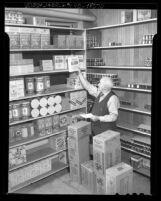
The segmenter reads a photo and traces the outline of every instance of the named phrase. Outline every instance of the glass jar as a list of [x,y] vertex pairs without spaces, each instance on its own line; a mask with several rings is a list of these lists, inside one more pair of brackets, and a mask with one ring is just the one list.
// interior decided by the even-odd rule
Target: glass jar
[[30,103],[28,100],[27,102],[23,102],[21,105],[21,109],[22,119],[28,119],[30,116],[30,109],[31,111],[30,107]]
[[27,94],[31,94],[30,95],[34,94],[34,78],[32,77],[27,77],[29,78],[25,78],[26,86],[26,90]]
[[15,103],[17,104],[13,104],[12,109],[13,120],[17,121],[20,120],[21,116],[21,110],[20,103]]
[[39,94],[43,93],[45,88],[44,83],[44,77],[36,77],[35,80],[35,90],[37,94]]

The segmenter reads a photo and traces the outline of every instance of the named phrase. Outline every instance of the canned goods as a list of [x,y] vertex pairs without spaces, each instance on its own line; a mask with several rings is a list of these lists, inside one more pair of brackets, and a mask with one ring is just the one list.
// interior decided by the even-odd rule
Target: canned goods
[[33,123],[28,123],[28,133],[29,137],[33,137],[35,135],[34,131],[34,127]]
[[36,93],[39,93],[37,94],[41,93],[40,94],[43,93],[45,88],[44,83],[44,78],[42,77],[36,77],[35,80],[35,89]]
[[28,133],[28,129],[27,125],[28,124],[24,125],[21,127],[22,131],[22,138],[25,139],[27,138],[29,134]]
[[10,103],[9,108],[9,122],[12,122],[13,120],[12,109],[12,105]]
[[46,87],[44,87],[46,91],[49,91],[50,87],[50,77],[48,76],[44,76],[44,86]]
[[14,130],[15,140],[17,141],[22,139],[22,128],[20,126],[16,126]]
[[48,97],[45,97],[41,98],[39,102],[40,102],[40,106],[42,107],[46,107],[48,103],[47,98]]
[[15,103],[17,104],[13,104],[12,109],[13,120],[17,121],[20,120],[21,116],[21,112],[20,103]]
[[25,79],[26,85],[26,89],[27,93],[31,95],[32,94],[34,94],[34,78],[30,77],[26,78]]
[[39,107],[39,103],[40,104],[38,99],[33,99],[31,102],[31,107],[35,109]]
[[21,105],[21,109],[22,119],[28,119],[30,116],[30,102],[29,101],[27,102],[23,102]]

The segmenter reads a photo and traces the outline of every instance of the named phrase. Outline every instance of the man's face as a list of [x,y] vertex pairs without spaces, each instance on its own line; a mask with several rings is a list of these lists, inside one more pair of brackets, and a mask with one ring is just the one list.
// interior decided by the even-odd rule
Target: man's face
[[98,89],[101,91],[106,90],[107,91],[111,89],[110,84],[108,88],[108,83],[107,79],[101,78],[99,84],[98,85]]

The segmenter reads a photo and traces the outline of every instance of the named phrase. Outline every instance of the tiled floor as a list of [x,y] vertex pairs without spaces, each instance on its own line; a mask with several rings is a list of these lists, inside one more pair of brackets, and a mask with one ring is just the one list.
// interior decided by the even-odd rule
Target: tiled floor
[[[66,169],[56,174],[39,181],[24,188],[20,190],[16,191],[16,193],[35,194],[92,194],[88,191],[87,191],[85,187],[74,182],[72,182],[69,176],[68,170]],[[136,173],[134,173],[133,178],[133,192],[138,194],[142,193],[148,195],[150,195],[150,180],[147,178]]]

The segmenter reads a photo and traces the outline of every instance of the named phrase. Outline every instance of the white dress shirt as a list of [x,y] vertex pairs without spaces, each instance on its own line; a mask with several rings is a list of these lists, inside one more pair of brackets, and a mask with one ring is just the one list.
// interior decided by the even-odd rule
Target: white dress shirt
[[[109,111],[109,115],[99,116],[100,121],[103,122],[112,122],[117,120],[118,114],[118,110],[120,106],[119,100],[117,96],[116,95],[112,95],[107,103],[107,107]],[[86,82],[87,87],[86,89],[88,90],[89,94],[95,97],[97,97],[98,96],[100,92],[97,87],[94,86],[88,82]],[[103,96],[101,96],[99,102],[101,102],[106,96],[110,91],[106,93],[105,92]]]

